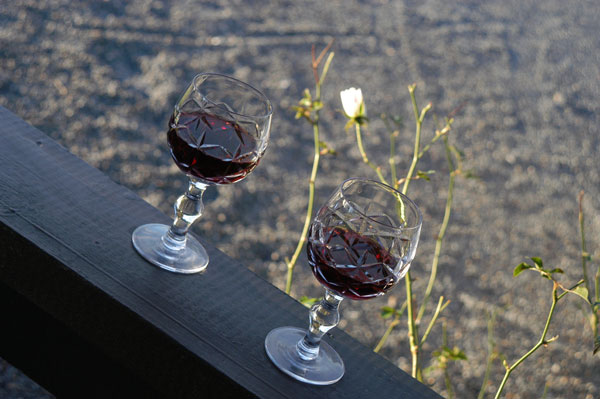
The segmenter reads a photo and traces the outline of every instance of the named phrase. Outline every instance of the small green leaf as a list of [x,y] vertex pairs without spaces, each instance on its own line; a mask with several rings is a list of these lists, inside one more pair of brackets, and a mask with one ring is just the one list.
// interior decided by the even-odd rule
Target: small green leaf
[[481,179],[481,177],[476,174],[473,170],[467,170],[462,173],[462,176],[467,179]]
[[452,350],[448,351],[448,356],[450,360],[455,360],[453,361],[460,360],[467,360],[467,357],[464,352],[457,347],[454,347]]
[[319,141],[319,146],[321,149],[320,153],[322,154],[320,155],[328,154],[333,155],[337,155],[337,152],[332,148],[325,142],[323,141]]
[[310,308],[311,307],[317,302],[321,299],[312,297],[302,296],[299,300],[301,304],[302,304],[305,306]]
[[587,288],[583,286],[578,286],[573,289],[570,292],[575,294],[579,296],[589,303],[588,292]]
[[535,263],[536,267],[536,268],[541,269],[543,268],[543,262],[541,258],[537,257],[532,257],[531,260]]
[[349,119],[344,128],[346,132],[347,131],[354,125],[355,122],[354,119]]
[[563,270],[559,268],[556,268],[549,271],[550,274],[557,273],[563,274],[564,272]]
[[525,270],[533,267],[526,263],[521,263],[514,269],[513,274],[514,278],[515,277],[517,276]]
[[600,336],[597,336],[595,340],[594,348],[593,353],[594,355],[599,352],[600,352]]
[[418,170],[417,172],[417,176],[427,181],[430,181],[430,179],[429,175],[434,174],[435,172],[434,170],[424,171]]
[[394,315],[395,311],[395,309],[391,307],[387,306],[385,306],[380,309],[381,310],[380,314],[383,319],[387,319]]

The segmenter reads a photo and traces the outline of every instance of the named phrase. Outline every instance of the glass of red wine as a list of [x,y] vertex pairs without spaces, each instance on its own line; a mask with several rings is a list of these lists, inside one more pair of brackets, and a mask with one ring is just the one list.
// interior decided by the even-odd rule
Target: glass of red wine
[[408,270],[416,252],[422,223],[422,214],[414,202],[393,188],[375,181],[359,178],[345,180],[334,192],[315,217],[309,230],[307,246],[308,262],[316,278],[326,289],[324,299],[312,307],[309,313],[310,324],[308,330],[294,327],[282,327],[272,330],[266,337],[265,348],[269,357],[278,368],[295,379],[315,385],[333,384],[342,378],[345,369],[342,359],[332,347],[322,340],[323,335],[337,325],[340,319],[338,308],[343,299],[363,300],[383,295],[400,281]]
[[248,84],[234,78],[214,73],[202,73],[195,77],[175,106],[169,122],[167,140],[173,160],[189,179],[188,191],[175,202],[175,217],[172,226],[160,224],[146,224],[139,227],[133,232],[132,241],[135,248],[146,260],[166,270],[181,273],[196,273],[205,270],[209,260],[207,252],[197,239],[187,234],[191,226],[201,215],[204,209],[202,196],[208,186],[234,183],[243,179],[256,167],[265,151],[268,142],[272,113],[272,104],[265,95]]

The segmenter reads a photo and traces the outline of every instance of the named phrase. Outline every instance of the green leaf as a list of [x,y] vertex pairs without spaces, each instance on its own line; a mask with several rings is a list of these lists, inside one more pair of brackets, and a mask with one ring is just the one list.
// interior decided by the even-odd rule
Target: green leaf
[[564,272],[563,270],[559,268],[556,268],[549,271],[550,274],[557,273],[563,274]]
[[467,170],[462,173],[462,176],[467,179],[481,179],[481,177],[476,174],[473,170]]
[[541,269],[543,268],[543,262],[541,258],[537,257],[532,257],[531,260],[535,263],[536,267],[536,268]]
[[387,319],[394,315],[395,311],[395,309],[391,307],[387,306],[385,306],[380,309],[381,310],[380,314],[383,319]]
[[350,118],[346,124],[344,129],[347,131],[356,123],[356,120],[351,118]]
[[435,170],[424,171],[418,170],[417,172],[417,176],[427,181],[430,181],[429,175],[434,174],[435,174]]
[[600,352],[600,336],[597,336],[595,340],[594,348],[593,353],[594,355],[599,352]]
[[521,263],[514,269],[513,274],[514,277],[518,276],[523,271],[527,269],[531,269],[533,267],[526,263]]
[[579,296],[584,299],[587,303],[590,303],[588,296],[588,291],[586,287],[582,286],[578,286],[573,289],[569,291]]
[[457,347],[452,348],[454,349],[448,351],[448,356],[450,360],[455,360],[453,361],[462,360],[467,360],[467,357],[464,352]]
[[302,304],[305,306],[310,308],[311,307],[317,302],[321,299],[312,297],[302,296],[299,300],[301,304]]
[[319,152],[323,155],[324,154],[337,155],[337,152],[332,148],[325,142],[323,141],[319,141],[319,146],[322,150]]

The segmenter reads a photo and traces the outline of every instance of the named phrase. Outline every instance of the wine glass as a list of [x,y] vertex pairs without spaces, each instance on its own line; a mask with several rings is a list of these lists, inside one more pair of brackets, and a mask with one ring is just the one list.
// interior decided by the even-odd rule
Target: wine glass
[[146,260],[166,270],[181,273],[196,273],[205,270],[209,260],[207,252],[197,239],[187,233],[191,226],[201,215],[204,208],[202,196],[208,186],[234,183],[244,178],[256,167],[265,151],[269,138],[272,110],[272,104],[265,95],[248,84],[234,78],[214,73],[202,73],[195,77],[175,106],[169,124],[167,139],[172,157],[180,170],[187,174],[189,181],[187,192],[178,198],[175,204],[175,217],[172,225],[146,224],[139,227],[133,232],[132,241],[135,248]]
[[292,327],[282,327],[272,330],[266,337],[265,348],[269,357],[277,367],[297,380],[316,385],[329,385],[341,379],[344,373],[344,364],[341,358],[331,346],[321,340],[324,334],[337,325],[340,319],[338,308],[344,298],[363,300],[383,295],[397,283],[406,274],[416,253],[422,222],[421,212],[414,202],[393,188],[375,181],[359,178],[345,180],[334,192],[313,220],[309,231],[307,247],[308,261],[316,278],[326,289],[324,299],[312,307],[309,313],[310,326],[308,330]]

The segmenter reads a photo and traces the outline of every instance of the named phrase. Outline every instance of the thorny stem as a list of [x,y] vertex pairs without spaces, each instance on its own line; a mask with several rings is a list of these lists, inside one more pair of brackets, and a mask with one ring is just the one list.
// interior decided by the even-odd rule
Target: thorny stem
[[[305,243],[313,211],[314,201],[315,184],[320,158],[319,121],[319,114],[320,108],[314,108],[314,118],[308,118],[313,128],[314,144],[314,152],[312,169],[309,181],[309,197],[304,224],[301,235],[291,260],[286,261],[287,267],[287,274],[285,292],[290,296],[293,277],[293,271]],[[334,53],[330,53],[326,60],[322,70],[321,76],[319,76],[318,67],[326,54],[333,44],[333,39],[321,52],[318,57],[315,57],[315,49],[314,44],[311,50],[312,62],[312,68],[315,80],[315,99],[313,103],[320,103],[321,86],[329,69]]]
[[421,303],[416,321],[418,324],[423,316],[437,276],[437,271],[444,237],[449,223],[451,212],[456,171],[454,164],[451,157],[451,151],[449,147],[447,136],[444,136],[444,141],[446,152],[447,160],[450,172],[449,183],[447,193],[447,198],[443,220],[437,237],[429,280],[424,296],[422,304]]
[[[450,131],[453,120],[449,119],[443,129],[436,132],[435,137],[418,154],[418,161],[430,147],[434,143],[440,138],[444,138],[446,152],[450,173],[450,180],[444,218],[436,242],[436,246],[432,263],[432,269],[424,298],[424,302],[420,307],[415,323],[420,324],[422,318],[436,278],[442,243],[449,222],[451,210],[455,177],[458,171],[452,160],[451,151],[447,139],[447,133]],[[390,132],[390,144],[391,146],[389,163],[392,168],[392,176],[396,189],[400,182],[396,180],[395,169],[395,165],[393,161],[394,154],[395,138],[398,130]],[[428,335],[440,312],[444,310],[449,302],[439,309],[439,305],[420,343],[422,345]],[[393,328],[398,324],[391,324],[377,346],[382,346]],[[414,107],[417,101],[413,101]]]
[[355,121],[355,128],[358,147],[360,153],[362,158],[363,162],[373,169],[382,183],[388,184],[381,171],[381,167],[377,166],[371,162],[368,158],[363,146],[361,131],[361,127],[359,123]]
[[[417,325],[414,317],[411,274],[409,269],[405,276],[407,301],[408,305],[407,311],[408,315],[408,329],[411,354],[412,354],[412,376],[422,382],[422,377],[419,362],[419,354],[418,331]],[[413,158],[403,186],[402,193],[406,195],[410,181],[415,170],[418,160],[418,156],[420,152],[421,128],[423,120],[427,112],[431,107],[431,103],[422,109],[420,115],[414,92],[416,85],[412,84],[408,88],[413,106],[416,123],[415,143],[414,147]]]
[[546,345],[555,339],[546,340],[546,336],[558,301],[571,290],[581,284],[581,281],[574,286],[568,291],[563,292],[562,294],[558,295],[559,285],[555,280],[552,293],[552,304],[541,336],[538,342],[525,354],[511,366],[505,365],[506,371],[504,376],[494,398],[495,399],[499,398],[511,373],[525,360],[543,345]]
[[299,240],[294,253],[291,259],[287,264],[287,275],[285,291],[290,296],[293,276],[293,271],[297,262],[298,258],[305,243],[312,216],[314,201],[315,183],[320,159],[319,136],[318,113],[313,121],[314,150],[313,164],[309,182],[309,196],[307,210],[301,236]]

